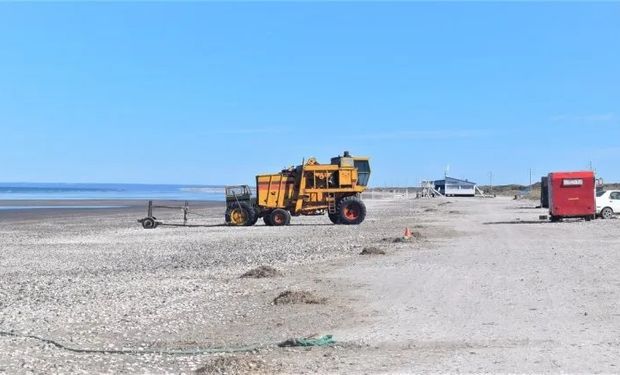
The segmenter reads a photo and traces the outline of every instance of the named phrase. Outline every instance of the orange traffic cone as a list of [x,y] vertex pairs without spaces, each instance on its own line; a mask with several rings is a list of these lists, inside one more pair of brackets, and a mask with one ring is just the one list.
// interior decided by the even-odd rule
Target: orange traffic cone
[[412,238],[413,236],[413,235],[409,228],[407,226],[405,229],[403,238],[408,239]]

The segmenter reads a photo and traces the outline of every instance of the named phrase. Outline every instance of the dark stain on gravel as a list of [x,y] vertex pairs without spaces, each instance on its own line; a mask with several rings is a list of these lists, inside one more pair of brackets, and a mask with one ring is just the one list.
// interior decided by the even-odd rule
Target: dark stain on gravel
[[307,291],[292,291],[288,290],[279,294],[272,302],[277,305],[282,304],[324,304],[328,301],[326,298],[318,297],[312,293]]
[[377,247],[365,247],[360,254],[361,255],[384,255],[386,254],[385,250],[382,249]]
[[243,278],[271,278],[275,277],[282,276],[281,272],[270,266],[262,265],[258,267],[250,270],[246,272],[239,277]]
[[220,356],[210,361],[195,371],[196,374],[270,374],[278,371],[276,369],[269,365],[265,360],[253,358],[249,356]]

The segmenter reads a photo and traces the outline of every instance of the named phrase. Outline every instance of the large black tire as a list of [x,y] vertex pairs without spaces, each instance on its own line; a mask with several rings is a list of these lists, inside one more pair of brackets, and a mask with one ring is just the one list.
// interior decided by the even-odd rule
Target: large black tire
[[340,220],[338,212],[333,214],[328,214],[328,216],[330,220],[333,224],[340,224]]
[[152,218],[146,218],[142,220],[142,225],[144,229],[154,229],[157,225],[156,221]]
[[260,212],[258,208],[254,207],[254,215],[253,219],[249,225],[252,226],[256,224],[260,217]]
[[233,202],[228,208],[225,214],[225,220],[228,225],[237,226],[252,226],[255,222],[255,210],[249,203],[245,202]]
[[264,224],[267,226],[272,226],[271,220],[270,216],[271,212],[267,212],[263,218]]
[[340,223],[348,225],[356,225],[361,223],[364,221],[366,214],[366,207],[362,200],[356,196],[350,196],[342,198],[339,202],[337,210]]
[[269,218],[270,223],[274,226],[281,226],[288,225],[290,224],[291,216],[289,212],[285,210],[281,209],[274,209],[270,214],[270,220]]
[[609,207],[606,207],[601,210],[601,218],[605,219],[609,219],[613,218],[614,214],[613,210]]

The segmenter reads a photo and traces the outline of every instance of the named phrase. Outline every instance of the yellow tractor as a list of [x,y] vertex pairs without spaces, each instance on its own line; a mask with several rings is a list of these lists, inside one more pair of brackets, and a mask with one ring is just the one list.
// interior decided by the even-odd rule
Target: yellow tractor
[[330,164],[319,164],[313,157],[296,167],[292,167],[275,174],[262,174],[256,176],[256,193],[254,198],[248,185],[226,187],[226,206],[225,220],[228,225],[243,226],[252,226],[262,217],[267,226],[276,226],[289,225],[291,216],[308,215],[322,215],[326,213],[334,224],[360,224],[366,216],[366,207],[360,197],[361,193],[366,190],[370,175],[369,157],[353,157],[346,150],[343,155],[332,158]]

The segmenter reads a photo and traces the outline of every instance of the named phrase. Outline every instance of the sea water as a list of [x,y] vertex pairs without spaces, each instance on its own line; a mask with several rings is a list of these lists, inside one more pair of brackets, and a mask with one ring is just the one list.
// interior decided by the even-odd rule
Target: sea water
[[56,183],[0,183],[0,200],[159,200],[204,201],[224,201],[224,186],[174,185],[130,184],[78,184]]

